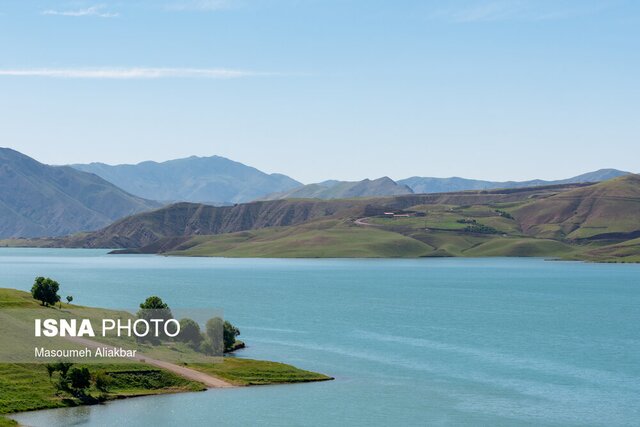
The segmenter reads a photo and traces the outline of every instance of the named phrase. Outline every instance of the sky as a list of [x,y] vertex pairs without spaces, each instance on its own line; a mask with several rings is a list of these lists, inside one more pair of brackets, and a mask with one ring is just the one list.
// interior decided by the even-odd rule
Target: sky
[[556,179],[608,167],[640,173],[640,2],[633,0],[160,0],[90,1],[4,0],[0,2],[0,146],[10,147],[49,164],[101,162],[112,164],[213,155],[224,156],[268,172],[283,173],[306,183],[331,179],[354,180],[384,176],[399,179],[411,176],[462,177],[493,180]]

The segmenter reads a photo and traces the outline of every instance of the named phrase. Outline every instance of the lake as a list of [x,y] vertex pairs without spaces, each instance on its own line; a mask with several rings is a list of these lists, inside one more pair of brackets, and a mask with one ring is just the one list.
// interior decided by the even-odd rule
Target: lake
[[513,425],[550,426],[586,425],[637,426],[640,415],[640,265],[591,264],[515,258],[465,259],[361,260],[236,259],[106,255],[104,250],[58,249],[4,249],[0,249],[0,286],[29,290],[36,275],[50,276],[61,282],[61,296],[74,295],[74,303],[112,308],[133,307],[150,295],[159,295],[172,307],[223,307],[226,318],[237,324],[248,347],[236,356],[281,361],[336,377],[335,381],[294,385],[252,387],[130,399],[97,406],[51,410],[15,415],[15,419],[29,426],[76,425],[219,425],[236,426],[259,425],[377,426],[398,425]]

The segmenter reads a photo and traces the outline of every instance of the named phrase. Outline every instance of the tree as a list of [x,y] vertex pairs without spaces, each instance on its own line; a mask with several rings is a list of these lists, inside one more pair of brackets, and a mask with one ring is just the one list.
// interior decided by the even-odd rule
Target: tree
[[84,395],[86,390],[90,387],[91,383],[90,382],[91,376],[89,370],[85,367],[81,368],[74,368],[70,371],[69,376],[70,387],[75,395]]
[[50,381],[51,381],[53,373],[56,371],[56,366],[52,364],[47,364],[46,367],[49,377]]
[[[167,304],[163,302],[161,298],[157,296],[152,296],[147,298],[144,302],[140,304],[140,309],[137,314],[138,318],[150,321],[153,319],[159,319],[168,320],[173,318],[172,312]],[[137,337],[136,339],[140,341],[149,341],[155,345],[160,343],[159,337],[151,336],[145,337]]]
[[197,347],[203,339],[198,323],[193,320],[188,318],[180,319],[180,333],[177,338],[180,341],[190,343]]
[[35,280],[33,285],[31,291],[33,298],[40,301],[43,306],[55,305],[56,302],[60,301],[60,297],[57,293],[59,289],[59,283],[52,279],[39,276]]
[[152,313],[145,314],[145,311],[149,310],[153,310],[153,318],[161,318],[166,320],[174,318],[169,307],[166,303],[164,303],[160,297],[152,296],[148,298],[143,302],[139,305],[141,310],[137,313],[139,318],[144,318]]
[[229,322],[225,320],[224,324],[223,337],[225,349],[226,351],[232,350],[236,342],[236,337],[240,335],[240,330]]
[[[226,351],[232,350],[236,341],[236,337],[240,335],[240,330],[227,321],[223,321],[220,317],[216,317],[209,320],[206,325],[206,333],[215,349],[219,347],[216,346],[222,344],[222,348]],[[221,338],[222,342],[220,343]]]
[[66,296],[67,303],[70,304],[71,304],[71,303],[73,300],[73,296]]
[[223,335],[224,323],[221,317],[215,317],[208,320],[205,326],[205,333],[208,338],[207,340],[208,344],[206,353],[210,355],[216,354],[221,356],[225,348],[224,345]]

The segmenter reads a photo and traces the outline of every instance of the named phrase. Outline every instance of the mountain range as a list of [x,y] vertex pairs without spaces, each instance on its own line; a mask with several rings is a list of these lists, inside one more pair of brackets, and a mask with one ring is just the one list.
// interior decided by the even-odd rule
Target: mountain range
[[[605,169],[558,181],[491,182],[458,178],[440,178],[414,177],[396,182],[387,177],[352,182],[332,180],[306,186],[282,174],[267,174],[256,169],[222,157],[192,157],[164,162],[144,162],[134,165],[122,165],[112,166],[101,163],[67,166],[48,166],[11,149],[0,149],[0,237],[26,237],[59,236],[84,231],[98,230],[124,217],[175,202],[186,202],[228,206],[254,200],[310,199],[361,199],[396,196],[411,196],[415,193],[447,193],[472,190],[486,191],[497,188],[508,189],[602,181],[628,174],[614,169]],[[228,220],[225,232],[247,229],[246,224],[263,221],[264,212],[242,206],[235,211],[243,212],[243,217]],[[296,223],[290,221],[290,217],[309,219],[306,215],[320,209],[331,212],[334,207],[317,204],[308,205],[301,204],[295,209],[312,210],[303,215],[295,210],[285,212],[280,220],[267,220],[268,226],[287,226]],[[195,223],[185,224],[193,228]]]
[[82,172],[67,166],[48,166],[9,148],[0,148],[0,237],[60,236],[80,231],[93,230],[103,227],[122,217],[159,207],[158,203],[134,196],[93,174]]
[[629,174],[629,172],[622,171],[614,169],[601,169],[596,171],[587,173],[566,179],[549,181],[540,179],[525,181],[489,181],[469,179],[457,177],[446,178],[420,177],[415,176],[397,181],[399,184],[408,186],[415,193],[435,193],[459,191],[472,190],[483,190],[505,188],[517,188],[575,183],[594,182],[600,182]]
[[261,197],[269,193],[287,191],[303,185],[299,182],[282,174],[267,174],[255,168],[219,156],[203,157],[191,156],[191,157],[161,162],[146,161],[138,164],[107,165],[103,163],[75,164],[70,166],[76,169],[95,174],[127,191],[140,197],[165,202],[187,201],[217,205],[247,202]]
[[288,199],[295,198],[341,199],[359,197],[394,196],[392,195],[413,194],[412,189],[405,185],[396,182],[387,177],[383,177],[373,180],[367,179],[355,182],[330,180],[321,183],[305,185],[285,192],[273,193],[261,199],[265,200]]

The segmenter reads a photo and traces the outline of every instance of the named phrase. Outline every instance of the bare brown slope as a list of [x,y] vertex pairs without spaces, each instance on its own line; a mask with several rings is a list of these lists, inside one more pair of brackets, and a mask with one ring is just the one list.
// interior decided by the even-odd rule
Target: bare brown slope
[[519,222],[523,231],[530,235],[567,239],[618,239],[633,238],[636,234],[640,235],[640,175],[629,175],[586,187],[576,189],[529,203],[514,211],[514,215]]
[[108,248],[138,248],[154,244],[165,249],[183,241],[182,237],[197,235],[211,235],[271,227],[296,225],[316,219],[327,218],[353,218],[377,214],[390,209],[402,209],[421,204],[453,204],[460,205],[518,201],[536,197],[543,197],[570,189],[576,186],[555,186],[533,189],[503,190],[456,193],[445,193],[433,195],[410,195],[371,199],[351,199],[329,200],[303,199],[264,201],[221,207],[190,203],[179,203],[153,211],[135,215],[120,220],[101,230],[83,235],[72,236],[53,242],[57,246]]

